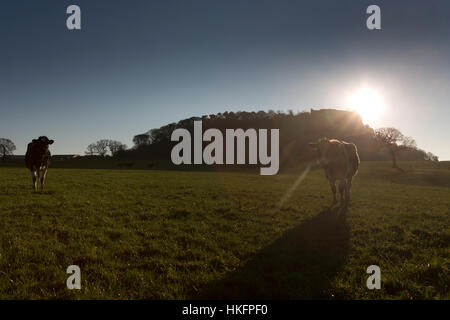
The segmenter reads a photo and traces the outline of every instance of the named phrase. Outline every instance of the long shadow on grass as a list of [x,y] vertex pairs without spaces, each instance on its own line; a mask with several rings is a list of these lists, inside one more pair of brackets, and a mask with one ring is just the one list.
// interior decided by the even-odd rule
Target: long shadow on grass
[[280,238],[270,245],[259,252],[242,267],[226,275],[224,279],[210,283],[192,298],[197,299],[323,299],[332,298],[329,291],[330,283],[346,262],[349,244],[349,228],[346,222],[346,207],[335,207],[323,211],[294,228],[289,230]]

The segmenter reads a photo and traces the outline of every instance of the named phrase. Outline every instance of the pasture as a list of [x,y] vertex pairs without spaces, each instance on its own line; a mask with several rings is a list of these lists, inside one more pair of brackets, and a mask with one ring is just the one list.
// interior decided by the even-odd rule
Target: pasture
[[[41,193],[33,191],[29,172],[24,168],[0,167],[0,299],[224,299],[256,298],[267,299],[450,299],[450,163],[399,163],[403,171],[392,169],[390,162],[363,162],[352,187],[352,200],[348,207],[331,206],[331,193],[322,169],[311,170],[295,189],[291,189],[303,169],[271,176],[237,172],[91,169],[50,168],[47,178],[47,189]],[[373,264],[381,266],[382,290],[368,290],[366,286],[366,268]],[[74,264],[81,267],[82,290],[66,289],[66,267]]]

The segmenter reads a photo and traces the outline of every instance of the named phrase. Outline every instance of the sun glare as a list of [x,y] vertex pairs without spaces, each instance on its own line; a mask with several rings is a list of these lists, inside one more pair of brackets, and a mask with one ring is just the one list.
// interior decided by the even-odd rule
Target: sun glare
[[380,95],[377,91],[368,88],[364,88],[355,92],[349,96],[348,100],[348,104],[349,108],[359,113],[362,117],[363,121],[370,122],[376,120],[385,109],[385,105]]

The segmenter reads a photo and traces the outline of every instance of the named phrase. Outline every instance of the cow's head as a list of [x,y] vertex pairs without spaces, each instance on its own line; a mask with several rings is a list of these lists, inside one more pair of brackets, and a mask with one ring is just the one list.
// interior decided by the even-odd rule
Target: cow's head
[[33,146],[43,151],[44,151],[48,150],[48,146],[54,143],[54,140],[50,140],[45,136],[41,136],[37,139],[34,139],[32,140]]
[[328,148],[329,140],[328,138],[322,138],[315,142],[310,142],[309,145],[315,152],[317,162],[320,163],[324,164],[326,161],[325,157],[327,148]]

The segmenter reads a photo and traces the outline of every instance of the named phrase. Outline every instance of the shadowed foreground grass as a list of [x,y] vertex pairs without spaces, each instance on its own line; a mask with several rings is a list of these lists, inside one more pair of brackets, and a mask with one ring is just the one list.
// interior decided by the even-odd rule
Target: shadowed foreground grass
[[[352,189],[352,200],[348,208],[336,207],[330,208],[331,194],[322,169],[310,172],[286,202],[278,209],[281,199],[294,183],[301,172],[269,176],[240,173],[135,170],[49,169],[46,191],[34,192],[31,188],[31,177],[25,168],[0,168],[0,298],[7,299],[112,299],[258,298],[293,299],[315,298],[326,299],[411,299],[449,299],[450,197],[450,164],[402,163],[404,173],[390,168],[390,163],[363,163]],[[366,288],[366,268],[373,263],[381,267],[383,289],[371,291]],[[66,268],[73,263],[81,267],[82,290],[66,289]]]

